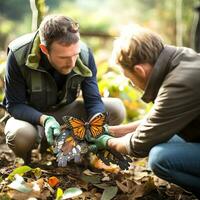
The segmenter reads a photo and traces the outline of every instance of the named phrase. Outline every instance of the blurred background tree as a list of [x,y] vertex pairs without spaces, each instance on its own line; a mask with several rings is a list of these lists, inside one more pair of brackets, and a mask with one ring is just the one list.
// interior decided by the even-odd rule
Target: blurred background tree
[[[33,30],[38,26],[43,15],[57,13],[66,15],[71,17],[80,23],[80,29],[82,38],[91,48],[94,52],[95,57],[98,68],[98,81],[101,94],[105,96],[119,97],[123,100],[127,110],[127,121],[134,120],[144,115],[151,105],[146,105],[141,102],[140,99],[141,94],[130,86],[128,81],[122,77],[117,69],[108,62],[111,55],[112,46],[114,38],[119,35],[120,30],[123,30],[124,25],[136,23],[149,28],[159,33],[163,38],[166,43],[174,45],[181,45],[191,47],[194,33],[193,28],[193,23],[195,14],[194,7],[198,5],[199,1],[197,0],[170,0],[166,1],[162,0],[142,0],[138,1],[134,0],[89,0],[85,1],[81,0],[61,0],[57,1],[53,0],[42,0],[46,5],[38,20],[39,23],[33,27],[32,18],[32,11],[33,7],[30,6],[30,1],[26,0],[5,0],[0,0],[0,72],[4,70],[6,55],[6,47],[11,40],[25,33],[31,32]],[[30,0],[32,1],[41,3],[41,0]],[[0,86],[2,89],[2,84],[0,81]]]

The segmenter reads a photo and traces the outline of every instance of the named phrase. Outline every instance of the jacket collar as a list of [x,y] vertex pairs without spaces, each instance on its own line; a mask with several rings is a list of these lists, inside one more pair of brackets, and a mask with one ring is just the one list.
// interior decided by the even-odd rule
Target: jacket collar
[[[37,31],[33,39],[32,43],[32,47],[29,52],[30,52],[27,58],[26,62],[26,66],[27,66],[32,69],[37,70],[38,70],[40,61],[41,59],[41,54],[39,44],[40,44],[40,40],[39,36],[38,31]],[[85,65],[83,63],[79,57],[76,62],[76,65],[73,70],[75,73],[85,77],[91,77],[92,75],[92,73],[90,69]]]
[[154,101],[157,95],[161,85],[166,75],[169,71],[169,64],[171,60],[177,49],[176,47],[172,46],[166,45],[162,51],[161,52],[154,66],[150,77],[147,83],[144,94],[143,93],[142,100],[145,101],[147,103],[152,102]]
[[36,69],[34,70],[38,69],[41,57],[40,54],[40,47],[39,49],[40,40],[39,36],[38,31],[34,34],[36,35],[34,36],[32,41],[31,48],[27,57],[26,63],[26,67],[27,66],[32,69]]

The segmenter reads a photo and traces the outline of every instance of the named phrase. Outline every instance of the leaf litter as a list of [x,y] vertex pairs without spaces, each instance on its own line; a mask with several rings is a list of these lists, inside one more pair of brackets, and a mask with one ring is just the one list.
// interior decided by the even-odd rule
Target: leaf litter
[[[168,183],[154,176],[150,171],[146,170],[147,159],[133,160],[128,170],[117,170],[115,165],[111,166],[107,169],[101,166],[101,161],[96,165],[92,165],[87,162],[80,165],[72,163],[69,163],[66,168],[57,167],[57,163],[55,161],[55,157],[50,154],[44,155],[33,155],[33,163],[29,166],[25,166],[19,159],[17,160],[4,144],[5,152],[10,152],[10,156],[2,156],[4,151],[1,147],[0,163],[0,199],[4,199],[8,200],[12,199],[16,200],[35,199],[47,200],[52,199],[60,200],[64,199],[91,200],[133,200],[137,199],[142,200],[152,200],[156,199],[161,200],[195,200],[195,197],[190,193],[177,186]],[[92,158],[92,163],[97,158]]]

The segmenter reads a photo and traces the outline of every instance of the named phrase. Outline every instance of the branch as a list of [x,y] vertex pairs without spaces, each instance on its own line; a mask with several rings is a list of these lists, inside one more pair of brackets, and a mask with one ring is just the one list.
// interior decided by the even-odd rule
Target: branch
[[80,32],[81,36],[86,37],[97,37],[105,39],[110,39],[116,37],[116,35],[112,35],[108,33],[98,32],[94,32],[96,31],[92,32]]

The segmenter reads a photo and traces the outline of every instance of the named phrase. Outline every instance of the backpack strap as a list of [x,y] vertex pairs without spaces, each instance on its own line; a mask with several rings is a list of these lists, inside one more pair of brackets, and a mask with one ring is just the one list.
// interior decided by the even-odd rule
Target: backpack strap
[[35,33],[30,33],[22,36],[18,38],[11,42],[8,46],[7,53],[8,53],[11,49],[14,54],[17,62],[17,63],[19,66],[25,64],[27,57],[32,47],[32,42],[35,38],[37,34],[37,32]]

